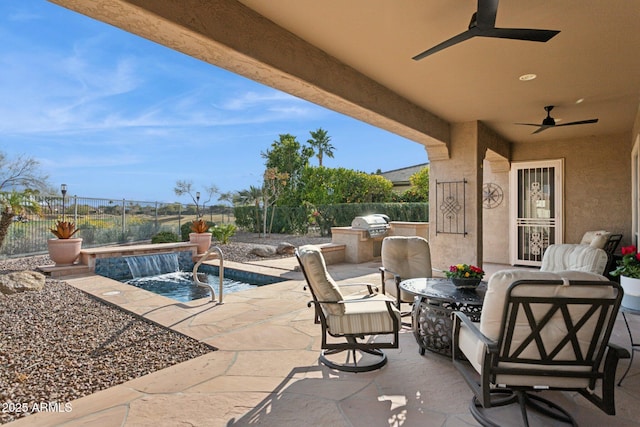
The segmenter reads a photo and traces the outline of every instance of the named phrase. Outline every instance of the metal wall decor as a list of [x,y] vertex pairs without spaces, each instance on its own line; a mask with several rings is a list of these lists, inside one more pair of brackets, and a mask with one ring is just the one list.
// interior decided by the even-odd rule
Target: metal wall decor
[[498,207],[502,203],[503,199],[503,192],[502,188],[498,185],[494,183],[485,183],[483,186],[483,208],[488,209],[492,209]]
[[468,180],[464,179],[461,181],[450,181],[440,182],[436,180],[436,234],[440,233],[447,234],[461,234],[466,235],[465,194],[465,188]]

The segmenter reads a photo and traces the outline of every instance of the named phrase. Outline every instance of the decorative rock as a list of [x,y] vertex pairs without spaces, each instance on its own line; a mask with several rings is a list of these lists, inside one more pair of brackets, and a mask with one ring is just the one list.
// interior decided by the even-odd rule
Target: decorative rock
[[295,246],[289,243],[285,242],[280,242],[282,243],[279,243],[276,249],[277,254],[282,254],[293,255],[295,251]]
[[26,291],[38,291],[43,289],[45,282],[45,276],[41,273],[33,271],[19,271],[1,275],[0,276],[0,292],[8,295]]
[[251,248],[250,253],[262,257],[272,257],[276,255],[293,255],[295,250],[295,246],[289,243],[285,242],[280,242],[277,247],[269,245],[256,245]]
[[276,247],[267,245],[255,245],[250,251],[250,253],[261,257],[271,257],[276,255],[277,254]]

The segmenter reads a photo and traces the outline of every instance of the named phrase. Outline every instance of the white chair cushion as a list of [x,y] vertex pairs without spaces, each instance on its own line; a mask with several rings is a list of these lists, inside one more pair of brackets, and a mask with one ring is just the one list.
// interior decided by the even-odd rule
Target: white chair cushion
[[[532,270],[503,270],[492,275],[488,283],[479,328],[486,337],[495,340],[499,339],[507,288],[514,282],[520,280],[562,280],[607,281],[605,277],[593,273],[578,271],[545,272]],[[598,297],[610,296],[612,291],[609,287],[597,288],[586,286],[572,285],[542,286],[533,284],[528,286],[520,286],[513,295],[547,296]],[[530,386],[534,385],[584,387],[588,384],[584,379],[572,379],[548,376],[520,376],[498,375],[495,384],[522,385]],[[483,343],[462,324],[458,338],[458,345],[475,369],[480,373],[483,359],[486,353]],[[566,328],[560,314],[556,313],[541,335],[547,347],[551,347],[566,335]],[[513,339],[514,343],[530,334],[531,330],[527,320],[519,314]],[[565,360],[574,358],[571,346],[565,346],[556,359]],[[537,358],[539,355],[534,345],[530,345],[523,353],[523,357]],[[578,333],[578,339],[581,347],[585,352],[588,328],[583,331],[584,339]],[[540,373],[547,373],[556,369],[562,371],[570,368],[566,366],[551,367],[545,366]],[[585,310],[572,308],[571,315],[575,321],[584,314]],[[534,315],[548,311],[548,306],[534,307]],[[536,369],[536,365],[520,365],[522,368]],[[505,367],[513,364],[500,364]],[[588,321],[595,322],[595,318]],[[571,369],[585,369],[579,367]]]
[[598,230],[596,231],[588,231],[584,234],[580,244],[586,245],[590,245],[600,249],[604,248],[605,245],[611,233],[605,230]]
[[[316,297],[320,301],[342,301],[344,298],[337,285],[328,273],[325,262],[320,249],[312,245],[305,245],[298,249],[299,258],[304,267],[309,283]],[[336,315],[342,315],[345,311],[344,305],[340,304],[322,304],[323,311]]]
[[[394,326],[401,323],[400,311],[392,304],[390,305],[392,310],[393,316],[389,313],[385,301],[389,301],[389,298],[383,295],[375,295],[360,298],[355,302],[344,304],[345,310],[344,314],[340,315],[327,314],[326,318],[329,331],[333,334],[360,334],[389,333],[394,331]],[[396,316],[396,322],[392,317]]]
[[[464,323],[460,323],[460,329],[458,335],[458,340],[457,345],[477,372],[481,374],[482,368],[483,358],[485,354],[485,347]],[[475,326],[479,329],[479,322],[474,322]]]
[[611,234],[612,233],[604,233],[606,234],[602,234],[595,236],[593,240],[591,241],[590,246],[601,249],[603,249],[608,241]]
[[[406,279],[423,277],[432,278],[432,269],[429,244],[427,240],[418,236],[390,236],[383,239],[381,250],[381,260],[384,268],[400,276],[403,280]],[[397,298],[395,281],[394,277],[390,274],[385,274],[385,293]]]
[[608,262],[608,258],[607,253],[603,250],[589,245],[567,244],[554,244],[546,248],[542,261],[541,271],[555,272],[568,270],[583,271],[599,274],[603,274]]

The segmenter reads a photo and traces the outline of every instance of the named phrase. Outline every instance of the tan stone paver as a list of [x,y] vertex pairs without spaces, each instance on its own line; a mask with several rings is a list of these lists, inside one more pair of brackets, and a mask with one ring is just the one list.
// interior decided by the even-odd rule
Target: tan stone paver
[[[428,352],[421,357],[411,330],[404,328],[400,335],[400,349],[386,350],[389,363],[379,371],[356,374],[333,371],[319,364],[320,326],[313,323],[313,309],[306,307],[311,296],[303,289],[302,274],[292,271],[296,259],[283,259],[249,265],[295,279],[225,296],[223,304],[214,304],[205,299],[184,304],[96,276],[78,276],[67,280],[71,285],[214,346],[216,351],[74,401],[72,413],[40,413],[15,421],[7,426],[146,426],[155,427],[189,425],[198,426],[330,426],[334,427],[421,426],[469,427],[478,425],[468,412],[471,392],[448,358]],[[607,416],[581,397],[568,393],[547,394],[573,412],[581,426],[636,426],[640,415],[640,356],[621,387],[616,387],[617,417]],[[367,281],[377,285],[379,281],[376,262],[360,265],[332,265],[328,267],[335,279],[353,283]],[[628,335],[620,319],[611,340],[628,348]],[[504,416],[510,426],[519,418],[518,409],[505,409]],[[640,332],[640,319],[630,317],[634,329]],[[618,373],[619,377],[629,361],[622,361]]]

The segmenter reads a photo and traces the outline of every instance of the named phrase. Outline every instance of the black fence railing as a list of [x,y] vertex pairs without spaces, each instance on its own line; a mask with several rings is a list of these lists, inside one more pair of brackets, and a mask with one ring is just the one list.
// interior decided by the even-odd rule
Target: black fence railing
[[[35,198],[41,209],[41,215],[16,216],[0,249],[0,257],[15,257],[47,253],[47,240],[54,237],[50,230],[57,220],[73,221],[80,230],[76,236],[83,238],[83,247],[89,247],[145,241],[161,231],[171,231],[181,236],[180,228],[185,222],[190,222],[196,218],[197,210],[194,204],[167,203],[81,197],[73,196],[64,198],[51,196]],[[233,208],[218,205],[199,207],[204,218],[215,224],[234,222]]]

